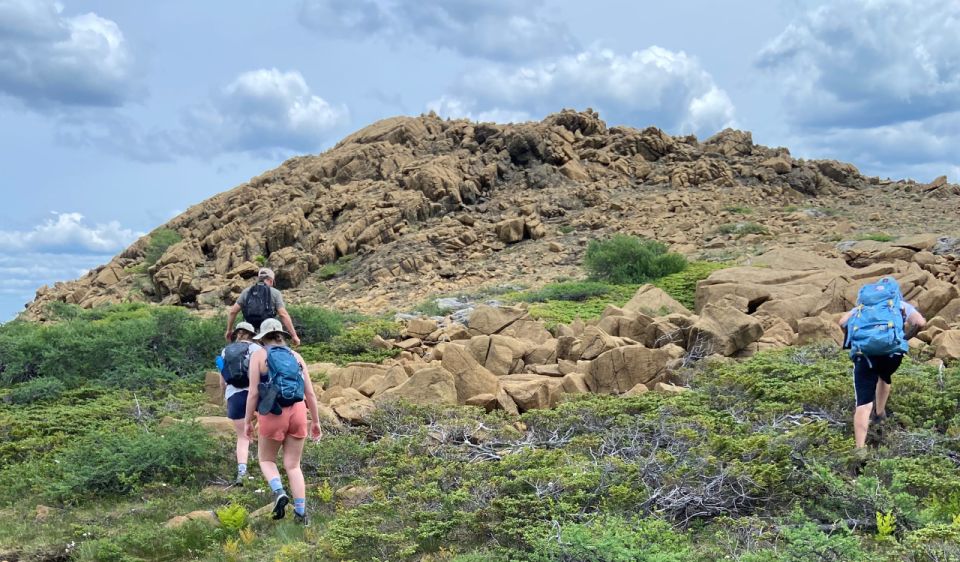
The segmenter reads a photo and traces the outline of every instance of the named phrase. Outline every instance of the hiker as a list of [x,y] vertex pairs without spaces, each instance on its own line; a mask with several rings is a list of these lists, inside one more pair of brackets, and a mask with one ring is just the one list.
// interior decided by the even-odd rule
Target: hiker
[[[313,440],[320,440],[322,433],[319,423],[317,402],[307,367],[300,355],[286,346],[285,338],[290,336],[276,319],[267,319],[262,323],[260,333],[254,337],[264,346],[252,355],[249,369],[250,389],[246,411],[246,436],[253,439],[253,413],[257,413],[259,439],[258,454],[261,470],[274,495],[273,519],[282,519],[290,499],[283,487],[276,461],[279,448],[283,447],[283,464],[293,496],[295,519],[298,523],[307,524],[305,484],[300,465],[305,439],[309,434]],[[309,408],[310,422],[306,415]]]
[[262,347],[252,340],[256,332],[253,326],[247,322],[239,322],[233,332],[233,342],[222,350],[217,362],[221,373],[220,386],[224,394],[228,418],[232,420],[237,437],[236,449],[237,473],[234,484],[242,487],[246,476],[250,441],[246,434],[245,424],[249,382],[248,372],[250,360],[253,353]]
[[838,323],[846,329],[845,348],[850,348],[850,356],[854,364],[854,379],[855,401],[854,426],[855,446],[857,450],[865,448],[867,432],[870,423],[882,421],[892,414],[885,406],[890,395],[892,375],[900,365],[904,355],[909,349],[907,341],[926,324],[926,320],[913,305],[903,300],[897,281],[891,277],[883,277],[879,281],[865,285],[859,291],[856,306],[841,317]]
[[252,325],[256,330],[260,330],[261,323],[266,319],[279,317],[287,331],[294,346],[300,346],[300,341],[290,316],[285,307],[281,292],[274,287],[275,275],[272,269],[262,267],[258,272],[258,280],[256,284],[243,290],[236,301],[228,311],[227,328],[225,339],[230,342],[232,336],[231,327],[238,313],[242,311],[244,320]]

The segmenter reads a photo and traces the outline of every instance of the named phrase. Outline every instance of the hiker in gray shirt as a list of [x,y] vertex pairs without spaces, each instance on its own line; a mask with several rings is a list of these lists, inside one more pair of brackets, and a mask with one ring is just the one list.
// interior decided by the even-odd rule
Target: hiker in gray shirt
[[274,272],[268,268],[261,268],[258,273],[258,280],[256,284],[243,290],[237,300],[228,311],[227,330],[224,335],[226,340],[231,342],[233,322],[241,311],[245,321],[251,323],[258,331],[262,322],[269,318],[277,318],[282,322],[283,326],[291,336],[291,341],[294,346],[300,346],[300,341],[291,318],[285,307],[281,292],[273,287],[275,276]]

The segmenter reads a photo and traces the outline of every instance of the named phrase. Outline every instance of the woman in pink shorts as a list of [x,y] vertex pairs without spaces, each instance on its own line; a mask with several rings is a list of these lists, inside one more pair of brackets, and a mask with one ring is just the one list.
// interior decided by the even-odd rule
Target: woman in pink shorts
[[[279,450],[283,447],[283,463],[294,498],[295,521],[305,524],[308,522],[305,509],[305,484],[300,464],[305,439],[308,434],[316,441],[323,435],[319,423],[317,402],[306,364],[298,353],[291,351],[300,365],[304,385],[303,400],[281,408],[279,414],[271,413],[264,415],[257,413],[259,438],[258,453],[260,467],[274,494],[273,518],[278,519],[284,517],[286,506],[290,501],[283,487],[276,461]],[[253,419],[259,403],[259,385],[262,375],[269,373],[267,358],[270,348],[278,346],[286,347],[285,337],[290,337],[277,319],[269,319],[262,322],[260,334],[254,337],[264,346],[255,352],[250,358],[249,377],[250,381],[246,412],[246,436],[253,438]],[[308,408],[311,415],[309,422],[306,415]]]

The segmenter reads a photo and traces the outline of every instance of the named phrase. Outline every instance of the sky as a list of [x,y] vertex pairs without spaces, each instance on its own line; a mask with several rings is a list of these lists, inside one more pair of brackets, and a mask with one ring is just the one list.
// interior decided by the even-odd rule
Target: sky
[[445,117],[501,122],[535,120],[564,108],[595,108],[609,125],[657,126],[672,134],[695,134],[702,140],[727,126],[752,131],[755,143],[788,147],[795,157],[835,159],[854,163],[866,174],[928,182],[941,175],[960,183],[960,0],[675,0],[669,3],[626,0],[323,0],[256,1],[0,0],[0,322],[13,318],[41,285],[71,279],[108,260],[131,242],[189,207],[274,167],[293,155],[323,152],[351,132],[385,117],[435,112]]

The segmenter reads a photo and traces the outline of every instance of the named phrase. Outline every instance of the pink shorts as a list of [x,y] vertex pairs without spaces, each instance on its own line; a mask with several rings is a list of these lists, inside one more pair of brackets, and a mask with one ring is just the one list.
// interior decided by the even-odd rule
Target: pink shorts
[[308,430],[307,419],[307,410],[304,400],[283,408],[281,414],[277,415],[270,414],[264,415],[258,414],[258,433],[260,437],[282,442],[287,437],[292,437],[300,439],[306,438]]

